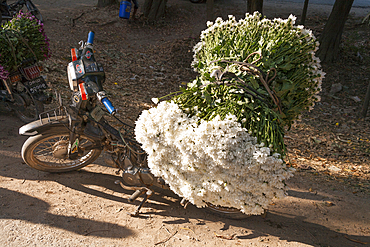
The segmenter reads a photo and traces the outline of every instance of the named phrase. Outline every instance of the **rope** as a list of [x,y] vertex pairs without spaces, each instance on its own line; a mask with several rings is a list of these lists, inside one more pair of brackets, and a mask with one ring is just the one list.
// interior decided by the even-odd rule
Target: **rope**
[[[275,68],[271,68],[268,72],[265,77],[263,71],[253,64],[257,63],[260,59],[261,61],[262,57],[261,52],[257,51],[248,55],[246,59],[243,62],[226,60],[224,59],[212,61],[211,63],[218,62],[226,63],[230,63],[239,65],[239,69],[253,75],[258,76],[262,84],[263,85],[277,107],[278,109],[280,114],[282,114],[280,100],[274,91],[270,89],[269,84],[275,79],[277,72]],[[260,56],[255,60],[250,63],[247,62],[250,57],[256,54]],[[221,80],[222,76],[227,72],[228,72],[228,64],[224,72],[217,78],[215,79]],[[269,79],[270,72],[274,73],[273,74],[272,78]]]

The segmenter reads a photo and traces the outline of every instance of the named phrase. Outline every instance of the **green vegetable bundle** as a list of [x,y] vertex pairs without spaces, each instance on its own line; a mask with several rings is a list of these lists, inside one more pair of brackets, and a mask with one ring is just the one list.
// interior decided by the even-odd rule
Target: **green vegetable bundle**
[[200,73],[199,78],[203,85],[213,81],[212,74],[216,71],[232,73],[260,94],[265,95],[274,106],[274,110],[279,114],[282,126],[290,126],[299,116],[302,112],[313,107],[314,103],[320,99],[317,94],[321,91],[321,82],[324,74],[320,69],[320,60],[314,55],[319,45],[311,31],[306,29],[302,26],[294,26],[295,17],[291,16],[286,20],[278,19],[270,20],[263,17],[257,12],[252,15],[246,14],[245,18],[237,22],[233,16],[229,16],[229,20],[224,21],[220,18],[216,19],[215,23],[208,22],[208,28],[202,32],[200,41],[194,48],[194,60],[192,65],[195,70]]
[[50,57],[49,40],[44,31],[43,24],[33,16],[30,14],[21,12],[7,23],[3,24],[0,30],[0,65],[6,70],[10,72],[15,71],[22,62],[29,59],[34,59],[38,61],[44,60]]
[[318,43],[311,31],[305,29],[301,26],[294,26],[295,17],[291,16],[287,20],[278,19],[270,20],[261,18],[258,12],[252,15],[247,14],[245,18],[237,22],[233,16],[229,16],[228,20],[224,21],[220,18],[216,19],[215,23],[207,22],[208,28],[202,32],[200,41],[194,48],[194,59],[192,66],[200,75],[184,89],[181,94],[173,96],[172,100],[185,112],[191,116],[196,116],[200,119],[209,121],[219,115],[222,119],[230,113],[236,116],[239,123],[257,138],[257,142],[268,147],[274,152],[285,154],[284,135],[284,129],[292,124],[302,112],[313,107],[314,103],[320,99],[318,95],[321,89],[321,82],[324,74],[320,69],[320,60],[314,56]]
[[186,113],[190,116],[195,116],[203,120],[210,121],[219,115],[223,119],[229,114],[236,116],[239,123],[253,136],[257,137],[257,142],[267,146],[273,151],[281,154],[285,153],[284,139],[284,131],[279,116],[268,104],[264,96],[255,91],[236,78],[224,75],[222,82],[216,83],[210,83],[206,85],[202,85],[200,78],[189,84],[186,89],[182,89],[182,93],[171,99]]

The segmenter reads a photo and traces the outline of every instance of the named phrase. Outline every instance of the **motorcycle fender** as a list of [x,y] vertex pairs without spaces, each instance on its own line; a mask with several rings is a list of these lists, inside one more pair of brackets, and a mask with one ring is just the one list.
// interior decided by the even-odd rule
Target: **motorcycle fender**
[[53,128],[55,126],[59,125],[66,126],[66,129],[69,125],[69,119],[67,118],[60,119],[60,116],[58,120],[57,121],[56,117],[52,117],[48,118],[37,120],[22,126],[19,130],[19,134],[22,135],[29,136],[33,136],[41,133],[46,132]]

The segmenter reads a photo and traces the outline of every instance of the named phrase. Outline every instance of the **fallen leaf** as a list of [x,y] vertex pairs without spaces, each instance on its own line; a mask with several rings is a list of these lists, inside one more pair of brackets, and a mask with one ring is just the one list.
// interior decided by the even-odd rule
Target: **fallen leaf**
[[334,203],[329,201],[325,201],[324,205],[328,207],[334,206],[335,204]]
[[333,165],[328,168],[331,172],[337,172],[341,171],[341,169]]
[[181,227],[180,229],[188,230],[194,233],[195,234],[193,230],[189,228]]
[[302,170],[310,170],[314,169],[310,166],[305,164],[302,164],[298,165],[298,168]]
[[361,99],[357,96],[353,96],[349,98],[353,100],[356,102],[361,102]]
[[216,233],[215,232],[216,237],[228,240],[232,240],[235,236],[237,234],[233,234],[230,236],[226,236],[220,235]]

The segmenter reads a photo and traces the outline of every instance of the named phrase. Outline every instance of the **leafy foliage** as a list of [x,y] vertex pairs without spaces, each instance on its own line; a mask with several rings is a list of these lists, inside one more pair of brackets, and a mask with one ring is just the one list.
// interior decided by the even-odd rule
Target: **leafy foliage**
[[[306,29],[302,26],[294,26],[295,17],[291,16],[286,20],[278,19],[270,20],[263,17],[257,12],[252,15],[246,14],[245,18],[237,22],[233,16],[229,16],[228,20],[224,21],[220,18],[216,19],[215,23],[209,22],[207,29],[202,32],[200,41],[194,48],[194,60],[192,65],[196,71],[200,73],[199,77],[203,84],[207,84],[215,70],[219,70],[223,73],[227,71],[233,73],[259,93],[267,96],[275,94],[277,99],[270,97],[269,101],[275,104],[274,110],[278,112],[282,121],[281,124],[288,127],[301,115],[302,111],[308,110],[313,107],[314,103],[320,99],[317,95],[321,89],[321,82],[324,74],[321,70],[320,61],[314,54],[319,45],[311,31]],[[253,67],[261,72],[251,74],[248,68]],[[264,85],[263,80],[269,85]]]
[[17,69],[22,62],[28,59],[34,59],[38,61],[44,60],[50,58],[49,40],[44,31],[43,24],[33,16],[31,14],[19,12],[19,14],[7,23],[3,24],[0,33],[0,74],[6,75],[6,71],[12,72]]

